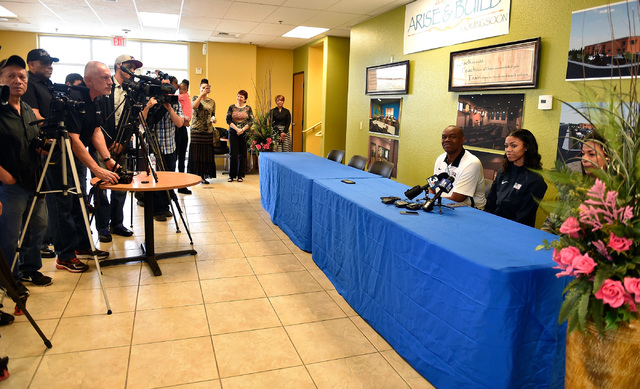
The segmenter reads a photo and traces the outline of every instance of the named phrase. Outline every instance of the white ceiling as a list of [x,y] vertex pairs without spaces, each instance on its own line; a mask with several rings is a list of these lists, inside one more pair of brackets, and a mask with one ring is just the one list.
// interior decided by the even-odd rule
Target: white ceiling
[[[180,41],[203,42],[207,41],[252,44],[263,47],[285,49],[293,49],[325,35],[349,37],[351,26],[408,3],[414,0],[116,0],[5,0],[0,0],[0,5],[17,15],[17,19],[0,21],[0,30],[6,30],[96,36],[124,36],[128,38]],[[155,12],[181,15],[178,28],[158,28],[142,27],[137,12]],[[285,38],[280,36],[299,25],[329,28],[327,32],[311,39]]]

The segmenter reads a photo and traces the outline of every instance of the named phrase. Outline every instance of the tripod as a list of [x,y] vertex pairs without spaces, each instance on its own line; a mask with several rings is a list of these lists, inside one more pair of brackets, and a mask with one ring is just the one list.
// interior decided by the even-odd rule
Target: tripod
[[[91,238],[91,233],[87,210],[85,206],[84,195],[81,189],[70,140],[64,121],[60,119],[56,130],[57,134],[53,141],[49,150],[43,171],[38,181],[38,185],[19,239],[11,271],[18,260],[21,249],[37,200],[47,194],[56,193],[61,193],[65,196],[71,195],[75,195],[80,205],[84,222],[85,231],[89,239],[91,250],[97,270],[100,283],[108,314],[112,314],[103,280],[100,265],[96,253],[96,249],[93,241]],[[62,170],[62,189],[58,190],[42,191],[44,181],[46,173],[50,167],[51,158],[54,153],[55,147],[59,144],[60,146],[61,157],[60,161]],[[71,168],[72,176],[75,185],[70,188],[67,178],[67,162]]]

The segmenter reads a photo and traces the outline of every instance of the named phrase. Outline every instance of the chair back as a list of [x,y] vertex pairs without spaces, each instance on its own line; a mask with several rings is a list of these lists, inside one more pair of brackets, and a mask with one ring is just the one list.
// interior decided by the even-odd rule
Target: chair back
[[367,162],[367,157],[366,157],[359,155],[354,155],[350,160],[348,163],[348,166],[353,167],[360,170],[365,170],[365,169]]
[[334,161],[341,163],[345,155],[345,151],[343,150],[332,150],[328,153],[327,158]]
[[484,181],[485,197],[487,197],[490,191],[491,187],[493,183],[493,180],[487,179],[485,177]]
[[226,140],[228,136],[228,130],[222,127],[214,127],[214,154],[217,155],[223,154],[228,154],[229,152],[228,144]]
[[369,168],[369,172],[375,174],[379,175],[385,178],[390,178],[392,172],[395,165],[391,162],[385,161],[374,161]]

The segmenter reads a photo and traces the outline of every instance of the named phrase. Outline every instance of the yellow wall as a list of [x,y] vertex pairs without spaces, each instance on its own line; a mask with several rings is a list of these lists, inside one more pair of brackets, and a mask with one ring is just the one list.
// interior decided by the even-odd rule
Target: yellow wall
[[324,52],[324,78],[323,92],[324,100],[322,116],[323,122],[322,155],[327,155],[330,150],[335,149],[344,150],[346,142],[346,129],[347,91],[349,72],[349,39],[345,38],[332,37],[328,37],[326,41]]
[[[309,48],[308,54],[309,60],[308,59],[309,66],[307,74],[305,78],[305,107],[306,129],[322,121],[322,128],[323,132],[325,128],[322,115],[324,102],[323,90],[324,80],[323,78],[324,74],[324,41]],[[314,132],[308,132],[305,137],[305,151],[318,155],[322,154],[321,145],[321,138],[312,134]]]
[[0,51],[0,58],[3,59],[13,55],[18,55],[26,61],[27,53],[33,49],[37,48],[37,34],[28,32],[0,31],[0,45],[2,48]]
[[291,111],[293,83],[292,77],[293,73],[293,50],[287,50],[258,48],[257,53],[257,62],[256,71],[258,84],[261,84],[264,79],[264,74],[271,70],[271,89],[270,106],[275,108],[275,95],[283,95],[285,99],[284,107]]

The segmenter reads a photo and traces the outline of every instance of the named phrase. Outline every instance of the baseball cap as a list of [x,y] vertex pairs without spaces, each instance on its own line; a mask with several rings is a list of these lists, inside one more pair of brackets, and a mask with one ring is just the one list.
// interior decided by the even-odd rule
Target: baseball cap
[[115,63],[117,64],[132,63],[134,64],[136,69],[140,68],[144,65],[143,64],[142,62],[137,60],[132,56],[125,54],[119,55],[116,59]]
[[16,65],[24,69],[26,68],[26,64],[24,60],[19,56],[15,55],[13,55],[8,58],[4,59],[0,62],[0,69],[2,69],[7,66],[12,65]]
[[27,58],[27,62],[34,61],[43,61],[47,62],[49,61],[54,62],[58,62],[59,60],[58,58],[52,57],[49,54],[46,50],[42,49],[34,49],[29,52]]

